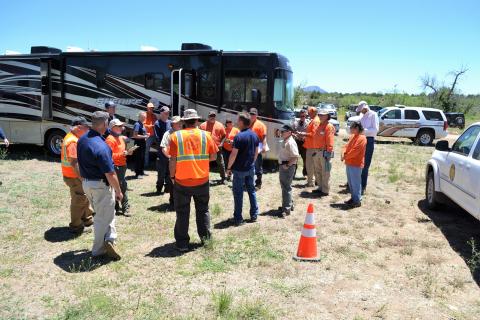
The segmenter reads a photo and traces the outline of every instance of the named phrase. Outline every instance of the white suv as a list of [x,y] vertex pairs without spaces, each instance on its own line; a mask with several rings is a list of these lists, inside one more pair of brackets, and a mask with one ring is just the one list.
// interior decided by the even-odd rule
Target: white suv
[[426,195],[427,205],[430,209],[434,209],[441,203],[445,202],[445,197],[447,197],[470,213],[471,215],[480,220],[480,122],[472,125],[463,132],[450,149],[448,142],[443,140],[437,142],[436,148],[427,164],[426,171]]
[[[442,110],[431,108],[410,107],[396,105],[398,106],[385,108],[379,111],[379,127],[378,136],[389,137],[397,137],[408,138],[420,145],[431,145],[434,139],[440,139],[447,136],[448,122]],[[348,122],[357,121],[356,117],[351,117]]]

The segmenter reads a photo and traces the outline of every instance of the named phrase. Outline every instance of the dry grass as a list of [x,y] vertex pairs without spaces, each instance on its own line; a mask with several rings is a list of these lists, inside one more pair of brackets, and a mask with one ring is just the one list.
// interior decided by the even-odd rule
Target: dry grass
[[[338,185],[345,182],[345,169],[339,159],[334,159],[331,196],[323,199],[306,199],[299,196],[303,188],[295,188],[296,212],[284,220],[261,214],[258,224],[248,224],[238,228],[214,228],[212,241],[184,255],[178,255],[172,250],[174,213],[165,211],[162,204],[168,202],[168,196],[151,196],[155,183],[155,172],[143,180],[129,180],[130,196],[134,217],[118,217],[119,248],[124,258],[115,263],[93,260],[88,256],[92,240],[92,232],[70,239],[62,230],[68,223],[68,194],[61,178],[59,163],[49,162],[35,149],[27,153],[20,148],[0,162],[0,242],[2,250],[0,257],[0,318],[99,319],[364,319],[476,319],[480,311],[480,298],[475,269],[469,270],[474,267],[467,242],[471,238],[479,239],[480,224],[463,212],[447,207],[440,213],[431,213],[422,209],[424,182],[424,165],[433,150],[404,143],[381,143],[376,146],[368,193],[361,208],[350,211],[341,210],[331,205],[343,201],[348,195],[338,194]],[[309,201],[315,204],[319,251],[322,261],[316,264],[295,262],[291,258],[296,249],[305,211]],[[229,186],[211,187],[212,226],[220,227],[234,210]],[[264,188],[259,193],[260,212],[267,212],[280,204],[278,174],[266,174]],[[193,216],[190,231],[192,242],[199,243]],[[337,148],[345,143],[338,137]],[[305,183],[297,179],[296,185]]]

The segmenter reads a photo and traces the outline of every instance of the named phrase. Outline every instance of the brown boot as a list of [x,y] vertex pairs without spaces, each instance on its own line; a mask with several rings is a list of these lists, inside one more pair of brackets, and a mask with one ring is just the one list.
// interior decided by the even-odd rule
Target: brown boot
[[116,261],[120,260],[121,258],[121,257],[116,250],[115,245],[113,242],[109,241],[105,241],[104,246],[105,246],[106,254],[109,257]]

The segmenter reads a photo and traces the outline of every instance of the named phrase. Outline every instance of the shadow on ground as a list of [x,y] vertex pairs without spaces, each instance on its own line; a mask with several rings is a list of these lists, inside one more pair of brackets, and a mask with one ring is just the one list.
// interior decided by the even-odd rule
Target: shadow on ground
[[60,162],[60,158],[58,157],[51,156],[44,147],[35,145],[21,144],[11,144],[6,150],[5,160],[11,160],[15,161],[20,160],[29,160],[34,159],[42,161],[53,162]]
[[76,250],[63,253],[56,257],[53,261],[56,265],[65,271],[71,273],[80,273],[93,271],[97,269],[102,266],[112,262],[112,260],[106,257],[92,257],[91,251],[87,250]]
[[[451,248],[458,253],[468,266],[468,262],[472,257],[472,249],[468,242],[472,239],[474,239],[477,246],[477,250],[480,250],[480,221],[477,220],[467,212],[453,204],[443,205],[441,210],[435,211],[427,209],[425,200],[418,201],[418,208],[431,219],[434,224],[443,234],[449,243]],[[471,270],[472,277],[479,287],[480,285],[480,265],[475,270]]]
[[70,227],[53,227],[46,231],[45,231],[44,235],[44,239],[47,241],[55,243],[56,242],[62,242],[72,240],[80,236],[81,234],[71,232],[69,228]]
[[149,253],[145,255],[146,257],[157,258],[171,258],[178,257],[182,255],[191,251],[194,251],[200,247],[201,247],[201,244],[197,243],[195,243],[189,244],[189,251],[185,252],[180,252],[180,251],[176,249],[175,244],[173,241],[172,243],[168,243],[156,248],[155,248]]
[[162,203],[162,204],[155,206],[154,206],[147,208],[148,211],[163,212],[172,212],[175,210],[169,210],[169,203]]

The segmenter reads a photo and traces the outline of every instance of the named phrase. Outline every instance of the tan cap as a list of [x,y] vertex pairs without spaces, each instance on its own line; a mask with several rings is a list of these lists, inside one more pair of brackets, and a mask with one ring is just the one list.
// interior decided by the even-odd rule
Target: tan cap
[[178,123],[182,121],[180,116],[173,116],[171,120],[171,123]]
[[123,122],[118,119],[112,119],[109,124],[109,127],[110,129],[116,126],[123,126],[124,124]]

